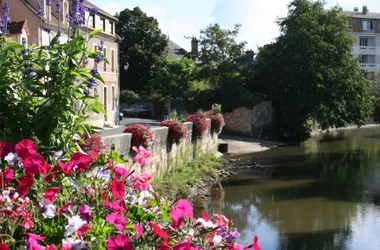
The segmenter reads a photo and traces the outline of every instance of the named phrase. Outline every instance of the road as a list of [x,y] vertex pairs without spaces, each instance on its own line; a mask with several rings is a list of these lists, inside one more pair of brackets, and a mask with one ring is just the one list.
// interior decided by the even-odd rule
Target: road
[[158,127],[158,125],[160,121],[158,120],[153,119],[133,118],[129,117],[125,117],[121,122],[120,120],[120,127],[115,128],[111,129],[107,129],[102,131],[100,131],[100,133],[102,137],[106,136],[110,136],[119,134],[123,133],[123,131],[127,125],[139,123],[150,125],[152,127]]

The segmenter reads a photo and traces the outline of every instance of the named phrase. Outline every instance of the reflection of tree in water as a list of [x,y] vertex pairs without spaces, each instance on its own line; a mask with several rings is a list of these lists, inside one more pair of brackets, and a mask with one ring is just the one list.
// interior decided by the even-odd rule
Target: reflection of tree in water
[[[269,222],[281,234],[278,249],[347,249],[346,245],[351,236],[351,225],[358,212],[362,207],[357,205],[358,202],[365,202],[369,200],[364,191],[374,187],[368,182],[375,169],[378,158],[377,150],[362,151],[341,153],[319,153],[306,156],[292,157],[290,158],[294,165],[290,162],[274,158],[270,165],[279,166],[272,169],[271,174],[271,180],[256,180],[252,183],[245,186],[228,186],[221,212],[233,219],[245,238],[250,235],[256,230],[256,226],[263,220]],[[368,194],[375,193],[369,190]],[[299,163],[304,162],[302,167]]]

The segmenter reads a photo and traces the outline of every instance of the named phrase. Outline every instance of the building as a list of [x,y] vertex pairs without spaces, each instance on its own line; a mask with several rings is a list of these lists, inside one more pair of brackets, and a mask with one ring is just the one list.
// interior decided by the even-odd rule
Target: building
[[369,12],[367,6],[363,6],[362,10],[359,10],[356,6],[353,11],[344,11],[343,13],[350,16],[352,19],[352,24],[349,31],[352,36],[356,38],[353,47],[353,55],[360,57],[360,65],[366,72],[367,78],[372,79],[377,71],[380,71],[380,13]]
[[[93,48],[100,44],[101,40],[104,40],[104,56],[108,59],[109,64],[104,63],[104,65],[98,66],[99,71],[103,78],[105,83],[98,82],[98,87],[94,89],[92,94],[99,96],[99,101],[104,104],[104,108],[108,115],[106,117],[102,114],[90,113],[89,123],[99,127],[108,126],[112,126],[119,123],[119,82],[118,37],[115,33],[115,25],[117,18],[100,9],[95,15],[86,12],[87,27],[83,27],[82,30],[89,33],[93,30],[102,29],[103,31],[89,41],[89,45]],[[70,12],[72,0],[61,0],[62,6],[62,14],[57,13],[56,0],[52,0],[52,6],[46,6],[47,0],[40,0],[44,9],[43,25],[50,23],[51,35],[47,32],[41,29],[40,20],[36,15],[38,12],[38,0],[13,0],[9,1],[10,7],[10,15],[11,21],[8,29],[10,34],[8,36],[23,44],[30,44],[35,43],[40,46],[49,44],[49,39],[58,33],[58,21],[64,34],[68,34],[69,25],[66,16]],[[67,41],[67,36],[63,35],[60,39],[61,44]],[[96,7],[91,3],[86,1],[86,7],[91,8]],[[87,67],[91,68],[94,66],[94,62],[90,61]],[[6,0],[0,0],[1,7]]]
[[184,58],[188,53],[187,51],[177,44],[171,40],[169,38],[168,42],[167,55],[168,57],[176,60],[180,60]]

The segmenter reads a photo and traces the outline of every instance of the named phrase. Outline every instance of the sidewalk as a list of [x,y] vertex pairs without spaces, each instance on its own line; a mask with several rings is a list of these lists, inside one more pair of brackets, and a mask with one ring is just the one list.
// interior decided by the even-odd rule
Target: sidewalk
[[248,137],[228,135],[221,135],[219,141],[228,143],[228,153],[225,154],[228,156],[234,156],[254,153],[257,152],[265,151],[278,146],[282,144],[281,143],[270,141],[264,140]]

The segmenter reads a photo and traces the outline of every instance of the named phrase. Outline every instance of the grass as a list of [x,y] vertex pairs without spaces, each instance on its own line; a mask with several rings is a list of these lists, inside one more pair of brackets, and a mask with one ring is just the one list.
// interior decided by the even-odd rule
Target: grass
[[174,200],[181,198],[186,198],[189,194],[191,189],[198,188],[204,179],[212,176],[215,171],[222,168],[222,160],[218,158],[211,154],[206,154],[208,155],[203,155],[197,158],[192,161],[188,161],[180,165],[172,167],[170,171],[161,176],[154,176],[152,182],[153,188],[160,193],[163,197],[168,198]]

